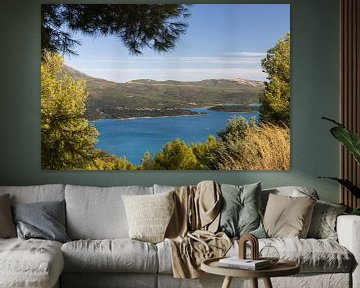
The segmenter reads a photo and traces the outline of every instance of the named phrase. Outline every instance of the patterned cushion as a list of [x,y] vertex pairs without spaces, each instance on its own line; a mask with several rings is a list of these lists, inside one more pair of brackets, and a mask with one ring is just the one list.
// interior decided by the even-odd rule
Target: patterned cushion
[[345,212],[347,206],[330,203],[324,201],[318,200],[315,205],[312,217],[310,228],[307,237],[311,238],[322,239],[328,239],[337,240],[336,224],[336,220],[339,215]]

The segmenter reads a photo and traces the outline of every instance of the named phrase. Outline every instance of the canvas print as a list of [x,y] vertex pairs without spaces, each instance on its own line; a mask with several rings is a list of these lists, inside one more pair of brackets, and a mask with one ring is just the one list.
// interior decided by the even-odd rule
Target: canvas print
[[290,170],[290,4],[42,4],[41,10],[41,169],[56,170]]

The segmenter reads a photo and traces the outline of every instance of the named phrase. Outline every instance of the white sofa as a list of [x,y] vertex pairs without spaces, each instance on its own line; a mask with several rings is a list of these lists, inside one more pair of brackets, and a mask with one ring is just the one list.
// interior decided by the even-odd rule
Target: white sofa
[[[128,229],[125,211],[121,196],[129,194],[151,194],[167,191],[173,187],[155,185],[151,187],[136,186],[110,187],[105,188],[57,184],[55,185],[22,186],[0,186],[0,195],[10,194],[12,203],[27,203],[43,201],[66,200],[67,233],[73,241],[63,244],[53,241],[34,239],[29,240],[11,239],[0,239],[0,288],[21,287],[73,287],[79,288],[104,287],[108,288],[117,287],[162,287],[166,288],[179,287],[221,287],[222,277],[207,274],[197,280],[174,279],[172,275],[170,247],[164,242],[154,244],[128,239]],[[260,246],[270,244],[276,247],[282,257],[296,261],[301,264],[301,273],[290,277],[272,278],[273,287],[324,287],[331,288],[360,287],[360,271],[357,264],[360,260],[360,216],[343,215],[338,217],[337,226],[339,242],[326,239],[260,239]],[[243,283],[246,288],[251,283],[243,279],[234,279],[232,288]],[[237,255],[237,242],[229,251],[227,255]],[[285,188],[280,190],[281,194],[290,195],[292,190]],[[259,281],[261,287],[263,281]]]

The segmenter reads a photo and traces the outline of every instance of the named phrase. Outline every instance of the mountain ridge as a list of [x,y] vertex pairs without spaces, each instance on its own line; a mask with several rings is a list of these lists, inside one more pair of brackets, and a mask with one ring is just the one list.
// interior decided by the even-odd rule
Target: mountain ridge
[[85,116],[90,120],[106,118],[158,117],[161,116],[173,116],[198,114],[198,113],[187,109],[197,107],[209,107],[223,105],[229,103],[233,105],[245,105],[258,103],[259,95],[264,91],[264,83],[260,81],[240,78],[228,79],[207,79],[196,81],[187,81],[167,80],[161,81],[150,79],[136,79],[121,83],[111,81],[90,76],[80,71],[65,65],[63,71],[76,79],[82,79],[86,81],[87,88],[89,95],[86,102],[86,111]]

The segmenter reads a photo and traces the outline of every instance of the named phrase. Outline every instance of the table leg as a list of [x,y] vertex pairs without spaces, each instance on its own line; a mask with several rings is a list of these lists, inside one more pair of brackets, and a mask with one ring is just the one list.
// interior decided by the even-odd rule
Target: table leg
[[265,286],[265,288],[273,288],[270,278],[263,278]]
[[251,278],[252,283],[252,287],[254,288],[258,288],[258,279],[256,278]]
[[230,276],[225,276],[222,286],[222,288],[230,288],[231,280],[232,282],[232,277]]

